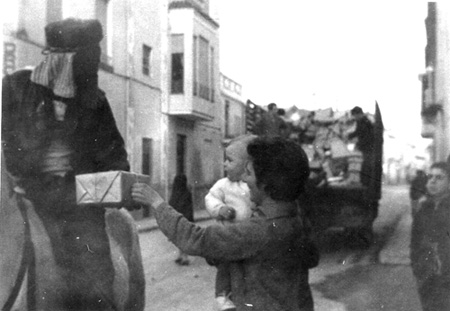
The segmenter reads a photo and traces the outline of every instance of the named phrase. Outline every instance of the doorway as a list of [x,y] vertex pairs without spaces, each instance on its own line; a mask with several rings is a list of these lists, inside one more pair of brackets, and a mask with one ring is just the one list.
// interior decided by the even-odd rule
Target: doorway
[[185,166],[186,160],[186,142],[187,138],[186,135],[177,134],[176,156],[176,173],[177,175],[186,174],[186,164]]

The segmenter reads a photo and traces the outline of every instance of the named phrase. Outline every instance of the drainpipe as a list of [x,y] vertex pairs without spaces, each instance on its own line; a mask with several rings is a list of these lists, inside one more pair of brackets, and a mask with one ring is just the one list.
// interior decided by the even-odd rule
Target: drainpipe
[[169,92],[170,62],[170,41],[169,10],[168,1],[160,1],[161,22],[160,27],[160,32],[161,36],[160,43],[160,64],[161,68],[160,73],[160,87],[161,91],[160,106],[159,139],[159,150],[160,158],[159,158],[161,174],[160,175],[160,188],[162,192],[161,194],[167,198],[169,194],[169,183],[170,181],[168,165],[168,160],[170,155],[169,150],[170,145],[169,140],[169,106],[170,96]]
[[126,7],[126,31],[127,35],[126,37],[127,41],[126,48],[127,46],[126,61],[126,85],[125,94],[126,98],[125,113],[125,136],[127,148],[127,151],[131,168],[131,171],[136,171],[135,163],[134,148],[134,139],[133,135],[134,129],[134,108],[131,87],[131,78],[133,77],[134,71],[133,53],[134,51],[134,34],[135,26],[134,28],[133,4],[134,0],[128,0]]

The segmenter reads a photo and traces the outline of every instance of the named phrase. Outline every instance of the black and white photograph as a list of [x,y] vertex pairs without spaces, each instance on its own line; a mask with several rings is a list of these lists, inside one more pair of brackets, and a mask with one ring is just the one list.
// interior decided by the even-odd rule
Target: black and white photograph
[[189,0],[10,0],[0,5],[3,40],[2,48],[0,252],[0,309],[7,311],[450,311],[450,2],[403,1]]

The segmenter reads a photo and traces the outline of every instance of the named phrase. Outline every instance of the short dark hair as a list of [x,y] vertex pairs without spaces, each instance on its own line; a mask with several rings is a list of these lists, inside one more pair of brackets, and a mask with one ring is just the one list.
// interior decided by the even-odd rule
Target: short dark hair
[[292,141],[279,138],[258,137],[248,145],[247,150],[251,160],[252,160],[258,187],[264,186],[264,190],[273,200],[290,202],[296,200],[303,192],[310,173],[308,159],[300,145]]
[[268,106],[268,110],[270,111],[277,107],[278,106],[274,103],[270,103]]
[[363,108],[358,107],[360,106],[356,106],[350,111],[351,113],[351,115],[361,114],[364,113],[362,109]]
[[450,178],[450,168],[448,163],[446,162],[434,162],[430,167],[430,169],[435,169],[433,168],[440,169],[445,172],[446,176]]

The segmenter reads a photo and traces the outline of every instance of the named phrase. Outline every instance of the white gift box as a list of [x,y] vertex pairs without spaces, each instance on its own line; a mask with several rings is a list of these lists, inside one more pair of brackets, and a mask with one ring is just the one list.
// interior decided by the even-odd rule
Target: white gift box
[[134,204],[131,197],[131,188],[134,183],[143,183],[150,184],[150,177],[151,176],[122,171],[108,171],[106,172],[102,172],[87,174],[76,175],[76,197],[78,205],[89,205],[101,207],[115,207],[119,208],[124,207],[132,207]]

